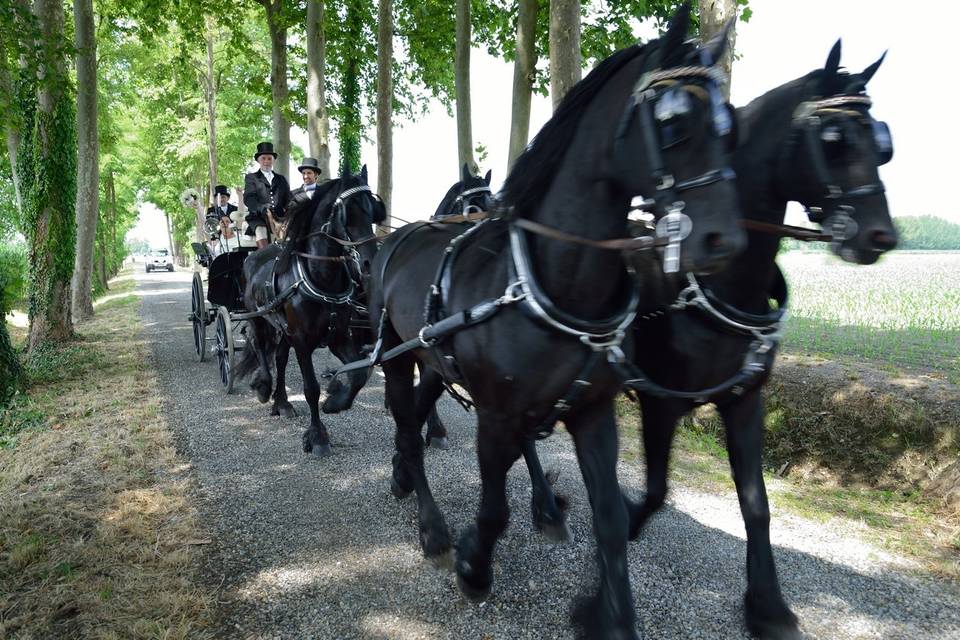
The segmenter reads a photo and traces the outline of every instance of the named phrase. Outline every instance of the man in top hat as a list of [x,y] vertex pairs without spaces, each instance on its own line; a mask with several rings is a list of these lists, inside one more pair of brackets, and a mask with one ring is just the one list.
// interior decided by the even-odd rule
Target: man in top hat
[[237,206],[229,203],[230,194],[228,188],[224,185],[216,185],[215,190],[215,197],[216,201],[214,205],[207,209],[206,217],[214,219],[228,227],[232,224],[231,215],[233,212],[239,210]]
[[244,202],[248,210],[246,218],[248,225],[246,234],[255,236],[258,249],[266,247],[270,241],[270,227],[268,215],[277,220],[282,220],[285,216],[287,204],[290,196],[290,189],[286,178],[272,169],[276,155],[271,142],[260,142],[254,157],[260,166],[258,170],[245,175]]
[[291,192],[291,200],[301,194],[305,194],[305,196],[312,199],[321,171],[315,158],[305,157],[298,168],[303,178],[303,185],[299,187]]

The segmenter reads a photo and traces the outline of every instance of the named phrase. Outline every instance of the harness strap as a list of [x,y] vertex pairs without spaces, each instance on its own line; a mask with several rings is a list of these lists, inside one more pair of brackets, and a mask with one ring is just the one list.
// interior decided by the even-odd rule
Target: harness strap
[[589,379],[597,365],[604,360],[603,351],[592,350],[580,372],[567,391],[553,406],[551,411],[538,427],[535,437],[539,439],[545,439],[551,435],[557,422],[561,420],[578,401],[586,390],[590,388],[592,384]]
[[738,222],[741,228],[784,237],[789,237],[803,242],[826,241],[831,241],[833,238],[832,234],[796,226],[791,225],[768,223],[753,220],[743,219]]
[[314,260],[338,262],[344,262],[348,259],[343,255],[337,256],[330,256],[313,254],[299,251],[290,251],[291,254]]
[[666,239],[656,239],[650,236],[646,236],[603,240],[595,240],[574,235],[525,218],[514,218],[511,223],[527,231],[553,239],[569,242],[600,249],[624,251],[651,249],[656,246],[667,245]]

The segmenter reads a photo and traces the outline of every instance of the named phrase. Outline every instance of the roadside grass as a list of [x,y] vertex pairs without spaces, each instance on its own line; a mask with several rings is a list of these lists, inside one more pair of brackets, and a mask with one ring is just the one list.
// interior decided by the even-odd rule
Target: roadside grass
[[[840,523],[880,548],[906,557],[918,563],[920,571],[956,580],[960,579],[960,515],[944,507],[941,502],[907,485],[900,489],[871,487],[864,479],[843,482],[838,474],[827,474],[812,466],[790,470],[790,465],[780,462],[772,464],[765,449],[765,479],[774,519],[778,510],[820,522]],[[724,493],[735,497],[735,486],[732,480],[724,442],[724,427],[717,413],[709,407],[703,407],[683,420],[678,428],[671,457],[669,483],[710,493]],[[642,423],[638,408],[622,396],[618,401],[618,420],[621,430],[621,455],[624,460],[643,463],[643,447],[639,432]]]
[[[33,354],[25,363],[29,385],[0,419],[0,637],[15,639],[72,637],[170,639],[211,637],[213,597],[197,587],[200,545],[205,544],[189,494],[188,466],[176,456],[169,431],[161,415],[155,376],[147,365],[147,345],[142,336],[133,280],[121,278],[113,282],[109,301],[96,305],[95,319],[77,326],[77,341]],[[22,344],[26,331],[12,327],[13,340]]]

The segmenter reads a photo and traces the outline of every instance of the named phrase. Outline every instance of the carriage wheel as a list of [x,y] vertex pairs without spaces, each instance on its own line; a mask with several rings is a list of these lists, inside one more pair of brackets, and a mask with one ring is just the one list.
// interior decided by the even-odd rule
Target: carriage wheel
[[195,347],[195,351],[199,361],[204,362],[207,354],[206,341],[206,328],[208,316],[206,307],[206,303],[203,291],[203,284],[199,273],[194,273],[192,287],[192,313],[191,318],[193,326],[193,332]]
[[226,307],[218,307],[216,334],[216,347],[221,381],[227,393],[232,393],[234,382],[234,340],[232,324],[229,312]]

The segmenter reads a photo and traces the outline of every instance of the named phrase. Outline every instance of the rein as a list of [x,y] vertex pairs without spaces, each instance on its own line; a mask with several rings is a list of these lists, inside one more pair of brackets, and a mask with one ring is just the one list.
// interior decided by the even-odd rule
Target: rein
[[784,237],[788,237],[800,241],[807,242],[824,241],[828,242],[833,240],[834,236],[829,233],[792,225],[769,223],[745,219],[741,219],[738,224],[744,229]]

